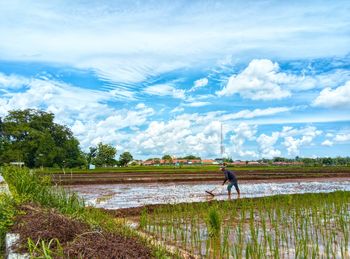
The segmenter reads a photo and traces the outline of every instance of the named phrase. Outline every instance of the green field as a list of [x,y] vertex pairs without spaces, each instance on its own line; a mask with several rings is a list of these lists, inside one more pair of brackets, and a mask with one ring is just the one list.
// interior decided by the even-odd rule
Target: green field
[[143,230],[171,244],[175,244],[180,247],[189,251],[195,255],[206,258],[349,258],[350,243],[349,239],[350,229],[350,192],[336,192],[328,194],[316,194],[288,195],[251,199],[243,199],[234,201],[173,205],[161,206],[150,212],[143,211],[139,219],[140,225]]

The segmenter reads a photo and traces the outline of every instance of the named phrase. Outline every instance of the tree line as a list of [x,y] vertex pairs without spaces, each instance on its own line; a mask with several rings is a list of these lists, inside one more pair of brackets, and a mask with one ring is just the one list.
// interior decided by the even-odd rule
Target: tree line
[[[77,167],[88,167],[91,163],[98,167],[125,166],[134,159],[130,152],[124,152],[120,155],[118,160],[115,158],[117,154],[117,149],[109,144],[100,143],[96,146],[90,147],[88,152],[84,152],[80,149],[79,142],[73,135],[72,131],[67,127],[54,122],[54,114],[34,109],[27,109],[23,110],[16,110],[10,111],[3,121],[0,117],[0,165],[8,164],[12,162],[24,162],[27,167],[66,167],[70,168]],[[320,166],[324,165],[331,166],[335,166],[350,165],[350,157],[336,157],[304,158],[298,157],[291,158],[276,157],[272,159],[261,159],[257,161],[271,164],[274,162],[301,162],[307,166]],[[201,159],[199,156],[189,155],[178,159]],[[172,156],[167,154],[161,158],[172,163]],[[233,158],[225,158],[223,162],[232,162]],[[150,158],[149,160],[160,160],[160,158]]]
[[99,167],[120,165],[123,166],[127,165],[133,158],[129,152],[125,152],[120,155],[119,160],[114,159],[117,153],[116,148],[108,144],[99,143],[96,147],[90,147],[88,152],[84,152],[80,149],[79,142],[73,135],[72,131],[67,127],[54,122],[54,114],[34,109],[27,109],[23,110],[17,110],[9,111],[8,115],[2,120],[0,117],[0,165],[8,164],[12,162],[24,162],[26,166],[31,168],[38,167],[66,167],[70,168],[77,167],[87,167],[92,163]]
[[294,158],[275,157],[272,159],[262,159],[257,161],[271,164],[274,162],[300,162],[307,166],[343,166],[350,165],[350,157],[339,157],[341,156],[335,157],[319,157],[315,158],[301,157],[297,156]]

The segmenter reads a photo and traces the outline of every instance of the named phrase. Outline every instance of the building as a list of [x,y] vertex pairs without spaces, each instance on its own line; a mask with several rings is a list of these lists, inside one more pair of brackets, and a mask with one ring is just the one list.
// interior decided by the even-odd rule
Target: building
[[205,159],[201,160],[201,163],[204,165],[210,165],[217,164],[215,160],[211,159]]

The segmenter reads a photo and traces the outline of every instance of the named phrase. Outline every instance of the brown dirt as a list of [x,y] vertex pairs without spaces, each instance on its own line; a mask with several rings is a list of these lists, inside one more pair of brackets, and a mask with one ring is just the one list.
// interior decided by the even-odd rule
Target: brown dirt
[[[41,240],[48,242],[53,239],[58,239],[63,251],[64,258],[151,258],[151,250],[143,245],[140,241],[135,238],[122,236],[122,235],[96,231],[91,230],[87,224],[78,221],[65,216],[52,209],[44,209],[38,206],[31,204],[27,204],[20,207],[23,214],[17,216],[16,221],[11,231],[20,235],[20,240],[16,245],[15,250],[19,252],[27,252],[27,241],[29,237],[36,243]],[[56,249],[56,243],[53,242],[52,248]],[[63,256],[55,256],[59,258]]]
[[89,234],[82,235],[78,237],[72,242],[67,245],[64,250],[64,254],[71,258],[150,258],[151,256],[150,251],[145,249],[143,245],[133,239],[124,237],[119,235],[108,233],[100,234],[102,233],[87,233]]
[[156,204],[152,205],[146,205],[138,207],[125,208],[119,209],[106,209],[100,208],[100,210],[102,210],[112,215],[112,216],[120,218],[133,217],[141,215],[142,211],[144,210],[148,213],[152,213],[155,209],[163,205],[161,204]]
[[17,216],[15,224],[12,228],[12,232],[20,234],[19,246],[17,247],[19,251],[24,252],[26,251],[26,246],[28,238],[32,239],[35,243],[39,240],[43,240],[48,242],[52,239],[57,238],[61,244],[72,241],[77,235],[88,231],[89,227],[85,224],[73,219],[68,218],[58,213],[54,209],[46,210],[32,204],[23,205],[19,208],[24,214]]
[[[88,184],[106,184],[129,183],[142,183],[165,182],[198,182],[220,180],[222,179],[222,173],[218,171],[214,172],[176,173],[138,172],[140,173],[92,173],[68,174],[56,174],[52,175],[53,182],[58,184],[65,185]],[[350,177],[350,166],[348,170],[343,168],[339,169],[330,168],[326,167],[327,168],[317,168],[295,169],[282,168],[279,170],[235,170],[239,179],[242,180],[250,180],[295,179],[301,179],[324,178],[337,177],[341,178],[346,177]]]

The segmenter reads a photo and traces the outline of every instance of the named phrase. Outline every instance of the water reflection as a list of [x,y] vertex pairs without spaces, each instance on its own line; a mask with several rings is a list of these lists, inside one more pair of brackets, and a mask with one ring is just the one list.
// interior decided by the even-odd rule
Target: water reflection
[[[157,204],[204,201],[216,199],[221,200],[228,199],[227,195],[226,186],[216,189],[216,196],[212,197],[204,192],[207,190],[212,190],[219,185],[216,183],[144,183],[140,184],[116,184],[94,185],[84,185],[68,187],[73,190],[86,199],[88,204],[94,206],[108,209],[112,209],[134,207],[150,204]],[[308,193],[331,192],[337,190],[343,190],[350,191],[350,178],[333,180],[326,179],[314,181],[303,181],[277,182],[240,182],[241,198],[250,197],[259,197],[280,194]],[[236,199],[237,195],[233,191],[231,199]]]

